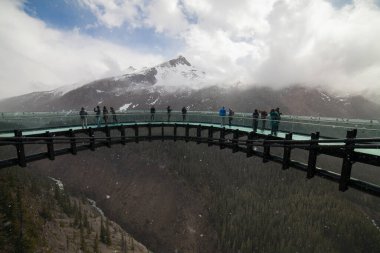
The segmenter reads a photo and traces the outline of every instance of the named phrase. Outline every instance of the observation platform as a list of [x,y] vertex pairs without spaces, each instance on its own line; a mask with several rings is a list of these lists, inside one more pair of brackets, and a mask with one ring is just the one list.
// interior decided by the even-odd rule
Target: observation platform
[[[233,117],[229,127],[229,116],[222,118],[214,112],[188,112],[184,117],[181,112],[173,112],[169,115],[165,112],[156,112],[153,117],[150,112],[142,111],[125,112],[116,114],[117,122],[113,122],[113,118],[110,113],[107,126],[101,114],[100,118],[102,123],[99,127],[95,124],[97,120],[95,114],[91,113],[87,116],[88,126],[82,129],[79,112],[59,113],[2,113],[0,120],[0,148],[4,146],[15,146],[17,151],[17,158],[5,159],[0,156],[0,169],[18,164],[24,168],[28,162],[44,159],[54,160],[55,156],[69,153],[73,154],[86,149],[94,150],[98,147],[105,146],[111,147],[111,143],[124,145],[129,142],[160,140],[176,140],[193,141],[199,143],[206,143],[210,146],[217,145],[221,148],[230,148],[234,152],[243,152],[249,156],[258,156],[263,158],[263,162],[271,161],[281,163],[284,170],[290,167],[302,170],[307,172],[307,178],[312,178],[316,175],[339,182],[339,189],[344,192],[350,186],[380,197],[380,186],[350,177],[352,164],[356,162],[380,167],[380,125],[379,121],[345,119],[317,118],[297,116],[283,115],[276,135],[272,134],[270,129],[271,123],[270,118],[258,119],[258,129],[254,133],[253,128],[254,119],[248,113],[236,113]],[[316,167],[317,156],[321,154],[343,159],[341,174]],[[308,164],[290,159],[292,149],[301,149],[309,151]],[[47,152],[29,155],[25,154],[25,144],[47,145]],[[283,148],[282,157],[269,153],[271,148]],[[67,144],[71,147],[55,150],[54,145]],[[152,130],[158,130],[159,134],[155,134]],[[182,134],[177,130],[183,130]],[[207,135],[201,134],[207,131]]]

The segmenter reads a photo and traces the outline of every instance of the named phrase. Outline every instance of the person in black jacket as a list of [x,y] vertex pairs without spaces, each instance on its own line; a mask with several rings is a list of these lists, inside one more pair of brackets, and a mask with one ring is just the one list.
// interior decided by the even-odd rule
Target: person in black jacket
[[268,114],[265,110],[260,112],[261,116],[262,126],[262,131],[264,131],[266,126],[266,122]]
[[183,107],[182,110],[182,116],[184,122],[186,119],[187,110],[186,107]]
[[154,121],[155,115],[156,110],[154,106],[152,106],[150,110],[151,116],[151,121]]
[[110,111],[112,116],[113,122],[114,123],[118,123],[118,122],[117,118],[116,113],[113,107],[110,107]]
[[252,124],[253,128],[253,131],[256,132],[257,132],[258,124],[259,113],[257,109],[255,109],[252,115],[253,119],[253,126]]
[[108,110],[105,105],[103,108],[103,117],[106,127],[108,124]]
[[231,127],[232,119],[233,121],[234,112],[230,107],[229,110],[228,114],[229,118],[229,127]]
[[94,111],[96,114],[96,119],[97,127],[100,127],[100,117],[101,111],[99,106],[98,105],[95,109],[94,107]]
[[171,112],[172,110],[170,106],[167,107],[168,123],[169,121],[170,123]]

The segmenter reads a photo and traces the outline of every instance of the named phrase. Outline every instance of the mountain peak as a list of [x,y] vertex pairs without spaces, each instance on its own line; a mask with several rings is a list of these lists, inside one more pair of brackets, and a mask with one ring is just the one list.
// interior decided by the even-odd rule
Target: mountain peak
[[191,66],[191,65],[184,56],[180,55],[177,58],[170,60],[169,61],[159,65],[162,67],[176,67],[178,65],[184,65]]

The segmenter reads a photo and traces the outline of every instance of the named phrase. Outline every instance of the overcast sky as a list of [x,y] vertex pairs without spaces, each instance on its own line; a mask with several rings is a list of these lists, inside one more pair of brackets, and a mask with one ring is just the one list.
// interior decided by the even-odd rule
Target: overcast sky
[[43,90],[50,90],[63,85],[86,82],[108,76],[119,75],[131,65],[137,68],[154,65],[182,54],[194,65],[203,70],[220,82],[228,84],[240,81],[246,84],[257,84],[277,87],[298,83],[306,85],[327,85],[336,89],[354,91],[380,89],[380,0],[192,0],[0,0],[0,98]]

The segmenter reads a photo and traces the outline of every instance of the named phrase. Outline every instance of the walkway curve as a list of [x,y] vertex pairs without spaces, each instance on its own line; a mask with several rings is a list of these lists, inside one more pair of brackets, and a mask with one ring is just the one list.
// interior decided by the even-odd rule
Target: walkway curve
[[[295,168],[307,172],[307,178],[312,178],[316,175],[339,183],[339,190],[344,191],[351,187],[380,197],[380,186],[359,180],[351,177],[352,163],[357,162],[380,166],[380,157],[372,154],[357,152],[353,145],[362,145],[344,140],[325,140],[317,138],[317,133],[312,133],[309,138],[292,140],[292,133],[281,133],[277,136],[270,136],[266,131],[253,132],[251,128],[238,126],[226,127],[219,124],[205,123],[170,122],[134,122],[98,127],[90,126],[87,130],[77,126],[70,126],[21,132],[20,130],[14,130],[13,137],[9,135],[0,137],[0,146],[7,146],[12,145],[16,147],[17,157],[0,161],[0,168],[18,165],[24,167],[31,162],[43,159],[54,160],[56,156],[71,154],[75,155],[82,150],[94,150],[104,146],[111,147],[116,144],[124,145],[131,142],[166,140],[205,143],[209,146],[218,146],[222,149],[227,148],[231,149],[233,153],[238,152],[246,153],[247,157],[256,156],[262,158],[264,163],[270,161],[282,164],[282,169]],[[315,167],[319,153],[343,159],[341,174]],[[296,148],[300,148],[309,151],[308,165],[291,159],[291,151]],[[38,145],[46,145],[47,151],[41,153],[25,155],[25,144],[33,144]],[[270,154],[270,149],[275,146],[283,148],[283,157]],[[66,148],[54,149],[56,144],[68,144]],[[352,135],[348,140],[354,140],[354,131],[349,131],[347,136]],[[369,145],[367,139],[363,146]]]

